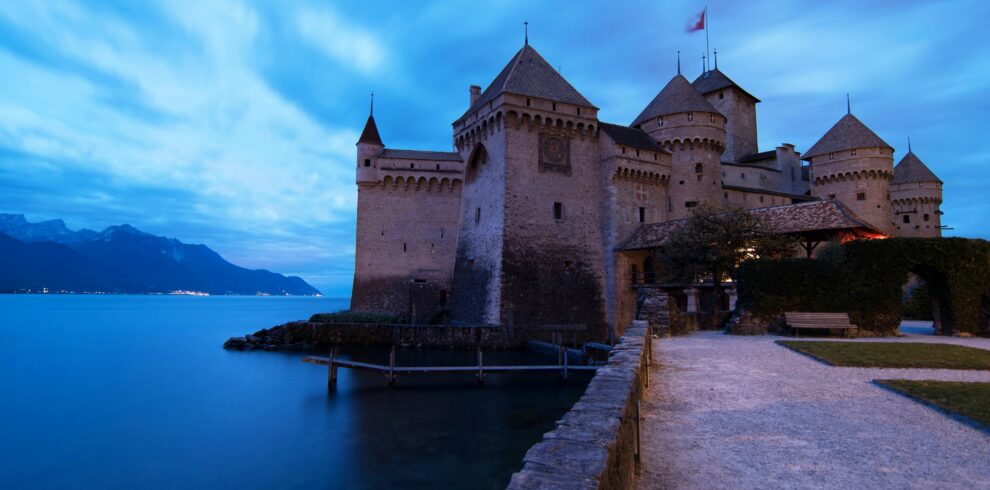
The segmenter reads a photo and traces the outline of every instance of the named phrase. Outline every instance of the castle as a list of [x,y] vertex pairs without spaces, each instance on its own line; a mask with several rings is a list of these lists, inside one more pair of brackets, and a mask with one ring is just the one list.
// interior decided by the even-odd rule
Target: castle
[[598,108],[584,97],[527,43],[519,50],[485,90],[471,85],[469,108],[453,124],[453,152],[387,149],[370,114],[357,145],[358,204],[355,269],[351,310],[395,313],[416,322],[446,321],[470,324],[536,325],[585,323],[603,339],[604,332],[629,318],[628,273],[631,258],[623,256],[621,245],[640,229],[685,218],[700,203],[739,208],[769,208],[784,219],[809,223],[807,201],[829,203],[831,212],[886,236],[940,236],[941,181],[910,151],[894,166],[894,149],[849,112],[802,155],[789,143],[761,153],[757,145],[756,98],[715,67],[690,82],[678,72],[628,127],[599,121]]

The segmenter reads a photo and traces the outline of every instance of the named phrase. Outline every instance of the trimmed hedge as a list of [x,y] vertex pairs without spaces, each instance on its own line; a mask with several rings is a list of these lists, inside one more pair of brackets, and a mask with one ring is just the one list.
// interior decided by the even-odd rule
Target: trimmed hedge
[[751,260],[741,265],[735,273],[741,307],[762,318],[774,319],[786,311],[848,312],[853,322],[863,329],[879,334],[893,334],[899,326],[902,309],[902,287],[911,271],[925,280],[932,298],[939,304],[942,334],[961,332],[978,335],[990,336],[990,242],[977,239],[951,238],[894,238],[883,240],[858,240],[824,251],[818,259]]

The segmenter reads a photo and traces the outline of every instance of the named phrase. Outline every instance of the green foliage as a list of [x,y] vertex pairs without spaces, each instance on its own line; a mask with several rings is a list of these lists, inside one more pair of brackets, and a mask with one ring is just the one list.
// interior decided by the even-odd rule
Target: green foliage
[[400,318],[391,315],[374,313],[354,312],[346,310],[327,313],[320,313],[312,315],[309,321],[323,323],[362,323],[391,324],[400,323]]
[[718,277],[720,281],[732,273],[739,264],[755,255],[777,257],[786,257],[793,253],[795,243],[793,239],[772,233],[769,227],[757,215],[741,209],[725,210],[708,205],[702,205],[694,210],[684,226],[674,231],[665,242],[660,256],[667,282],[682,283],[696,282],[701,276]]
[[920,239],[916,238],[894,238],[883,240],[860,240],[824,250],[819,259],[787,260],[760,259],[745,263],[736,272],[740,305],[760,317],[775,318],[785,311],[848,312],[853,322],[863,329],[885,334],[894,333],[900,323],[902,307],[902,288],[910,271],[918,274],[927,284],[932,298],[938,303],[943,333],[955,331],[990,336],[990,242],[977,239],[949,238]]
[[933,320],[932,300],[927,284],[922,284],[911,290],[904,302],[902,313],[903,318],[917,320]]

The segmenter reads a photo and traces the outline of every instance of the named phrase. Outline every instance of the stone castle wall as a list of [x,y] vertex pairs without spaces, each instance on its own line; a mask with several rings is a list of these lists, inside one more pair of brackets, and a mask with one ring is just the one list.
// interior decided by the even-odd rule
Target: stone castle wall
[[941,219],[940,205],[942,201],[942,184],[935,182],[913,182],[901,184],[891,184],[890,189],[892,210],[894,214],[892,219],[898,236],[911,237],[941,237]]
[[725,117],[719,114],[699,112],[674,114],[643,123],[642,128],[667,151],[671,153],[671,176],[668,188],[668,204],[667,208],[669,219],[680,219],[688,217],[692,208],[707,202],[718,206],[722,201],[721,174],[721,154],[724,149],[725,129]]
[[838,199],[858,216],[886,234],[893,235],[895,231],[892,221],[890,182],[893,176],[893,160],[889,150],[874,147],[851,150],[816,156],[812,159],[812,195],[824,199]]
[[725,150],[722,156],[723,160],[736,162],[745,157],[758,152],[756,105],[754,100],[737,89],[729,87],[710,93],[705,96],[709,103],[726,117],[725,132]]
[[502,270],[503,232],[505,225],[505,135],[503,118],[500,112],[493,115],[489,124],[477,123],[458,138],[458,148],[466,163],[464,188],[461,207],[461,220],[456,255],[454,260],[452,318],[456,322],[494,324],[500,323],[499,307],[501,299],[500,288]]
[[426,169],[406,170],[410,164],[402,161],[398,171],[379,171],[386,174],[379,183],[363,183],[359,185],[355,261],[355,275],[351,303],[352,310],[395,314],[419,322],[430,322],[442,310],[447,307],[456,248],[462,185],[459,172],[432,170],[451,162],[416,161]]
[[[505,214],[501,285],[501,318],[503,323],[528,324],[586,324],[591,338],[604,338],[606,334],[606,318],[604,306],[604,255],[601,234],[599,135],[595,118],[521,108],[516,112],[510,112],[505,129]],[[545,147],[551,139],[561,146],[561,161],[550,158]]]

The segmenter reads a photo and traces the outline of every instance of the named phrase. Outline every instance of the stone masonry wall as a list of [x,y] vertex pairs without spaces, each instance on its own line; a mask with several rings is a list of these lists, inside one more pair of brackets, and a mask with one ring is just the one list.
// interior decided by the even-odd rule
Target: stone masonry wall
[[652,360],[651,338],[647,334],[646,322],[634,322],[610,353],[608,363],[597,371],[580,400],[557,422],[554,430],[545,434],[542,441],[531,447],[525,456],[523,468],[513,475],[508,487],[513,490],[532,489],[618,489],[631,488],[634,478],[638,446],[639,402],[648,385],[648,368]]
[[811,170],[813,178],[812,195],[824,199],[837,199],[862,219],[887,234],[894,235],[893,216],[890,199],[890,181],[893,175],[893,160],[889,150],[875,147],[842,151],[813,157]]
[[[598,134],[593,119],[553,113],[543,115],[509,115],[505,130],[505,214],[501,285],[501,324],[585,324],[591,338],[605,339],[607,335],[604,308],[604,285],[603,266],[605,259],[600,232],[600,203]],[[563,161],[553,166],[544,165],[546,157],[540,145],[551,137],[563,142]],[[576,128],[580,120],[591,124],[586,130]],[[560,205],[560,217],[556,217],[555,204]]]
[[722,156],[724,160],[736,162],[744,157],[758,152],[757,145],[757,135],[756,102],[751,98],[735,88],[729,87],[707,94],[706,99],[721,113],[726,117],[725,151]]

